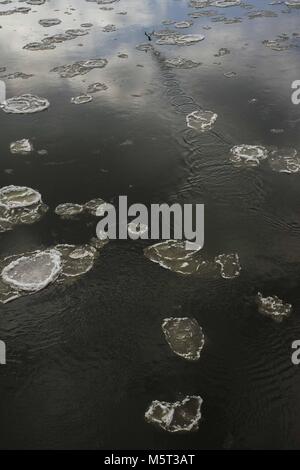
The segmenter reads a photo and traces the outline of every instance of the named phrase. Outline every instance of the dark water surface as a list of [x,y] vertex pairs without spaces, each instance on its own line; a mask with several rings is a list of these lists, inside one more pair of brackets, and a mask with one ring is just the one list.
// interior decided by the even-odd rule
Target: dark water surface
[[[18,72],[35,75],[27,79],[5,79],[8,97],[30,92],[50,100],[49,110],[31,115],[6,114],[0,110],[0,186],[23,185],[38,189],[51,209],[43,220],[31,226],[21,226],[0,235],[1,257],[64,243],[86,243],[95,233],[95,226],[60,220],[53,212],[57,204],[65,202],[85,202],[96,196],[108,200],[125,193],[132,202],[161,202],[204,203],[206,207],[205,254],[239,253],[242,270],[240,277],[230,281],[181,277],[151,262],[142,255],[146,242],[112,242],[104,248],[94,268],[72,285],[52,285],[41,292],[0,306],[0,339],[7,343],[7,366],[0,366],[0,448],[206,449],[211,448],[300,448],[300,368],[291,364],[291,343],[300,338],[300,242],[300,175],[273,172],[265,162],[257,168],[236,168],[228,161],[230,147],[243,143],[299,148],[300,107],[291,103],[291,82],[300,79],[299,53],[300,39],[291,35],[299,32],[300,10],[253,0],[239,7],[194,9],[187,0],[122,0],[105,6],[81,0],[49,0],[41,6],[14,1],[0,6],[0,12],[19,7],[31,7],[30,12],[0,16],[0,67],[8,68],[1,76]],[[171,435],[145,423],[144,414],[152,400],[174,401],[192,394],[203,396],[203,415],[197,433]],[[188,363],[173,354],[162,335],[161,320],[171,316],[195,317],[205,332],[206,342],[199,362]],[[179,30],[184,34],[205,34],[205,40],[190,46],[167,46],[149,42],[143,32],[171,28],[160,23],[165,19],[194,20],[190,28]],[[258,314],[255,298],[258,291],[284,299],[293,305],[292,316],[280,324]],[[54,50],[34,51],[23,49],[23,45],[72,28],[80,28],[82,23],[92,23],[87,35],[57,44]],[[108,66],[70,79],[49,71],[54,67],[92,58],[107,58]],[[196,109],[209,109],[219,114],[214,130],[203,135],[187,129],[185,115]],[[10,142],[29,137],[36,149],[47,149],[48,155],[12,156],[9,150]],[[109,88],[93,95],[93,102],[77,106],[70,103],[71,97],[85,93],[89,83],[104,82]],[[163,59],[181,56],[203,63],[194,69],[166,69]],[[285,32],[294,46],[277,52],[261,44]],[[61,24],[46,29],[38,23],[44,18],[60,18]],[[277,16],[248,18],[255,9],[275,12]],[[241,22],[231,24],[213,19],[221,15],[241,18]],[[215,10],[213,17],[190,18],[189,13]],[[139,51],[136,46],[148,41],[154,51]],[[219,48],[229,48],[230,54],[216,58]],[[115,24],[116,32],[102,32],[107,24]],[[234,71],[237,75],[229,79],[223,74]],[[273,133],[270,129],[283,129],[284,133]]]

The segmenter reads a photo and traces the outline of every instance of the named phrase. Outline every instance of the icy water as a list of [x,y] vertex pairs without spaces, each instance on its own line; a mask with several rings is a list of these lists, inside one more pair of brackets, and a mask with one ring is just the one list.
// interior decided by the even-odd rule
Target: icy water
[[[300,338],[299,306],[300,216],[299,162],[294,151],[300,152],[300,107],[291,103],[291,82],[300,79],[299,52],[300,10],[278,2],[248,0],[227,8],[186,0],[122,0],[118,1],[50,0],[43,2],[0,2],[0,79],[5,82],[7,103],[0,112],[0,187],[15,186],[34,188],[50,210],[32,224],[19,223],[0,234],[0,258],[49,249],[61,244],[83,245],[95,235],[96,220],[59,218],[54,209],[62,203],[83,204],[97,197],[110,202],[120,195],[128,195],[130,202],[205,203],[205,257],[212,259],[224,253],[238,254],[242,271],[235,278],[184,276],[151,262],[143,253],[149,242],[112,242],[101,249],[92,269],[73,283],[54,282],[41,291],[0,305],[0,338],[7,344],[7,364],[0,367],[0,448],[101,449],[253,449],[300,448],[300,366],[291,365],[291,343]],[[174,433],[146,421],[145,414],[152,403],[189,403],[184,397],[202,397],[201,418],[189,433]],[[203,331],[205,342],[198,361],[187,361],[173,352],[163,335],[162,324],[166,318],[194,318]],[[273,314],[277,304],[290,314],[281,321],[274,321]],[[34,109],[39,112],[20,114],[15,112]]]

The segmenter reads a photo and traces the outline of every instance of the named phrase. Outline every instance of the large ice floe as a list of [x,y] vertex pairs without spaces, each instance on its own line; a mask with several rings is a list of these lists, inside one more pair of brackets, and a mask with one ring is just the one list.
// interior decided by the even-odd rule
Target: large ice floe
[[204,132],[208,131],[212,129],[218,117],[219,116],[215,113],[211,111],[203,110],[196,110],[186,116],[186,120],[187,126],[188,127],[197,131]]
[[29,94],[24,94],[22,95],[13,97],[8,99],[4,101],[0,104],[0,108],[6,113],[21,114],[30,114],[43,111],[47,109],[50,105],[49,101],[45,98],[41,98],[37,96]]
[[292,309],[292,305],[284,302],[276,296],[271,296],[265,297],[260,293],[258,293],[257,298],[258,309],[259,313],[272,318],[276,321],[281,322],[285,318],[291,315]]
[[6,303],[25,295],[36,293],[54,282],[63,282],[69,279],[74,279],[85,274],[92,269],[99,251],[104,245],[99,246],[85,245],[80,246],[63,244],[45,250],[41,250],[8,257],[0,262],[0,303]]
[[20,186],[9,185],[0,189],[0,233],[13,229],[16,226],[22,224],[31,224],[40,220],[43,215],[47,212],[48,208],[42,201],[41,194],[37,191],[31,188]]
[[236,166],[241,167],[239,166],[255,167],[259,166],[262,161],[268,158],[269,152],[265,147],[258,145],[249,145],[241,144],[243,145],[238,145],[231,148],[230,155],[230,161]]
[[167,342],[174,353],[183,358],[190,361],[196,361],[200,358],[200,354],[204,345],[204,335],[202,329],[195,319],[186,317],[176,318],[171,317],[163,320],[162,329]]
[[236,253],[230,254],[222,254],[210,259],[205,258],[203,254],[198,250],[187,250],[185,241],[168,240],[146,248],[143,253],[148,259],[164,268],[181,275],[188,276],[202,276],[200,277],[231,279],[239,277],[241,269],[238,255]]
[[199,422],[201,418],[201,406],[203,401],[200,396],[187,396],[182,400],[171,403],[157,400],[153,401],[145,414],[145,418],[147,422],[158,426],[164,430],[172,433],[196,431],[198,428]]
[[96,59],[91,59],[79,61],[72,64],[59,66],[52,69],[51,72],[56,72],[63,78],[71,78],[80,75],[84,75],[88,73],[92,70],[96,68],[103,68],[107,65],[108,61],[102,58],[98,58]]
[[36,292],[44,288],[56,279],[61,269],[61,254],[56,250],[45,251],[37,252],[28,256],[22,256],[11,262],[2,270],[1,275],[3,282],[18,290],[33,292]]

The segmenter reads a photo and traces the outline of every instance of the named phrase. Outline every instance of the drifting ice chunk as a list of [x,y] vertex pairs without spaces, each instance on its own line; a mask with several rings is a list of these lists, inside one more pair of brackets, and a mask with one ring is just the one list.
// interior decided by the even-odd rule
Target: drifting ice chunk
[[23,256],[13,261],[2,270],[1,276],[3,281],[18,290],[24,291],[37,292],[44,288],[56,279],[61,269],[61,254],[56,250],[50,250],[37,252],[28,256]]
[[188,28],[192,26],[193,24],[193,22],[191,21],[179,21],[181,22],[176,22],[174,25],[175,27],[180,29],[181,28]]
[[72,278],[80,276],[86,273],[91,270],[94,264],[96,258],[97,252],[95,248],[89,245],[80,246],[72,245],[59,245],[55,246],[55,250],[59,251],[62,258],[62,265],[61,280],[65,277],[72,277]]
[[63,78],[71,78],[80,75],[84,75],[86,74],[95,68],[103,68],[107,65],[108,61],[105,59],[100,58],[98,59],[90,59],[85,61],[81,61],[68,65],[59,66],[52,69],[51,72],[57,72]]
[[160,36],[160,38],[156,43],[160,45],[192,45],[199,42],[204,40],[205,36],[199,34],[181,35],[177,33],[170,32],[170,33],[163,35]]
[[239,262],[239,258],[237,254],[223,254],[216,256],[213,260],[204,259],[200,252],[200,248],[197,250],[187,250],[185,242],[174,240],[169,240],[147,247],[144,251],[144,255],[153,262],[158,264],[162,267],[170,270],[176,273],[184,275],[189,275],[206,276],[216,278],[220,276],[225,279],[232,279],[240,275],[241,268]]
[[25,94],[13,97],[6,100],[0,104],[0,108],[2,108],[4,112],[8,113],[23,114],[29,114],[43,111],[48,108],[50,104],[48,100],[44,98],[41,98],[37,96],[29,94]]
[[246,145],[242,145],[234,146],[231,150],[230,161],[237,166],[242,166],[255,167],[259,165],[261,161],[265,160],[268,156],[269,152],[266,148],[262,146],[250,145]]
[[292,305],[284,302],[276,296],[263,297],[261,293],[258,293],[257,297],[258,309],[261,314],[272,317],[275,320],[280,322],[291,314],[292,310]]
[[57,206],[54,213],[64,219],[72,219],[83,213],[84,208],[82,205],[70,203],[65,203]]
[[33,189],[26,187],[16,186],[10,185],[12,186],[7,186],[0,189],[0,206],[3,206],[8,209],[22,208],[26,208],[41,203],[41,194]]
[[291,1],[286,1],[285,4],[289,7],[296,8],[300,8],[300,0],[289,0]]
[[212,3],[212,6],[220,7],[222,8],[227,7],[238,6],[241,4],[241,0],[217,0]]
[[201,351],[204,345],[204,335],[202,329],[196,320],[187,317],[181,318],[171,318],[165,318],[162,324],[162,329],[166,339],[172,351],[179,356],[190,361],[195,361],[199,359]]
[[87,94],[100,92],[101,91],[106,91],[108,88],[109,87],[105,84],[99,82],[95,82],[97,83],[90,84],[87,89]]
[[216,267],[214,263],[204,260],[198,252],[199,250],[192,251],[186,249],[186,243],[182,241],[172,240],[167,240],[167,241],[156,244],[149,247],[144,250],[145,256],[153,262],[158,264],[164,268],[179,274],[186,275],[205,274],[209,275],[216,274]]
[[195,111],[186,116],[187,127],[203,132],[211,130],[218,117],[218,115],[217,114],[212,112],[213,111],[206,111],[198,110],[200,111]]
[[158,400],[153,401],[145,414],[145,418],[147,422],[158,425],[161,428],[171,433],[195,431],[198,429],[198,424],[201,418],[201,406],[203,401],[200,396],[188,396],[182,400],[173,403],[157,401]]
[[48,208],[42,201],[40,193],[30,188],[15,186],[8,186],[0,189],[0,232],[11,230],[15,225],[22,224],[31,224],[38,221],[47,212]]
[[225,279],[232,279],[239,276],[240,275],[241,267],[239,262],[239,258],[237,254],[222,254],[218,256],[215,259],[216,264],[221,266],[221,276]]
[[27,139],[21,139],[21,140],[14,142],[10,144],[10,152],[13,154],[18,154],[25,155],[33,151],[33,146],[31,142]]
[[27,5],[28,4],[35,5],[40,5],[44,4],[46,0],[26,0]]
[[282,149],[273,151],[268,161],[270,166],[272,170],[281,173],[296,173],[300,172],[300,156],[296,150],[292,148],[288,148],[286,149]]
[[95,198],[97,199],[93,199],[84,204],[84,209],[89,213],[94,216],[97,216],[97,212],[100,207],[107,204],[106,203],[106,202],[100,198]]
[[191,68],[197,67],[202,64],[201,63],[191,60],[179,57],[177,58],[167,59],[165,60],[165,64],[167,67],[174,68],[190,69]]
[[61,20],[56,18],[50,18],[48,19],[43,19],[39,20],[39,24],[43,26],[44,27],[49,27],[60,24],[61,22]]
[[71,101],[72,103],[77,105],[84,104],[91,102],[93,98],[92,97],[92,96],[85,94],[86,95],[82,95],[75,97],[71,98]]

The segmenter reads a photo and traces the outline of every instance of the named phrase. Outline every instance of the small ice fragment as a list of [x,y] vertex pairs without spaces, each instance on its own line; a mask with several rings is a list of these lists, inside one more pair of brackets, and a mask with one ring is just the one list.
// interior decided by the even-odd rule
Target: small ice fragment
[[64,244],[66,245],[59,245],[55,246],[55,249],[60,252],[62,259],[62,271],[60,277],[61,281],[65,278],[73,278],[84,275],[91,270],[94,265],[95,260],[97,255],[97,251],[95,247],[89,245],[77,246]]
[[232,279],[239,276],[240,274],[241,268],[238,254],[234,253],[235,254],[224,254],[218,255],[215,259],[216,264],[220,266],[221,267],[220,272],[221,272],[221,276],[225,279]]
[[221,7],[221,8],[228,7],[238,6],[241,4],[241,0],[217,0],[213,2],[212,1],[212,6]]
[[112,24],[110,24],[106,25],[105,27],[103,27],[102,31],[105,32],[112,32],[116,31],[116,26]]
[[261,314],[272,317],[275,320],[280,322],[291,314],[292,310],[292,305],[284,302],[276,296],[263,297],[262,293],[258,293],[257,297],[258,309]]
[[173,433],[178,432],[185,432],[196,431],[198,428],[198,424],[201,418],[201,406],[203,401],[200,396],[186,396],[183,400],[171,403],[156,400],[152,402],[145,414],[146,421],[152,424],[155,424],[166,431]]
[[75,218],[83,213],[84,208],[82,205],[70,203],[65,203],[58,205],[55,210],[55,214],[66,220]]
[[174,68],[190,69],[191,68],[197,67],[202,64],[199,62],[195,62],[195,61],[179,57],[174,58],[166,59],[165,62],[164,62],[167,67]]
[[87,94],[100,92],[101,91],[105,91],[109,88],[108,87],[106,84],[98,82],[95,83],[91,84],[90,84],[87,89]]
[[77,105],[84,104],[91,102],[93,98],[89,95],[87,94],[83,94],[85,95],[75,96],[77,97],[72,97],[71,100],[72,103]]
[[13,154],[18,154],[25,155],[33,151],[33,146],[31,142],[27,139],[21,139],[10,144],[10,152]]
[[176,22],[174,25],[175,27],[180,29],[183,28],[188,28],[192,26],[193,24],[193,22],[191,21],[179,21],[181,22]]
[[297,150],[293,148],[285,148],[281,149],[272,151],[268,162],[272,170],[276,172],[283,173],[287,173],[291,174],[300,172],[300,154],[298,154]]
[[218,117],[218,116],[215,112],[209,111],[198,110],[193,112],[186,116],[186,122],[188,127],[201,132],[205,132],[211,130]]
[[101,206],[105,206],[107,204],[104,200],[100,198],[95,198],[97,199],[93,199],[84,204],[84,209],[89,213],[94,216],[97,216],[97,212]]
[[237,73],[233,71],[228,72],[224,73],[224,76],[227,78],[233,78],[237,76]]
[[40,19],[38,23],[44,27],[49,27],[57,25],[61,23],[61,20],[56,18],[50,18],[46,19]]
[[238,166],[242,166],[255,167],[259,166],[260,162],[264,160],[268,157],[269,152],[264,146],[250,145],[241,144],[243,145],[234,146],[231,150],[230,160],[234,165]]
[[175,318],[171,317],[163,320],[162,329],[166,339],[172,351],[179,356],[190,361],[196,361],[200,358],[200,354],[204,345],[204,335],[202,329],[195,319],[186,317],[180,318]]

